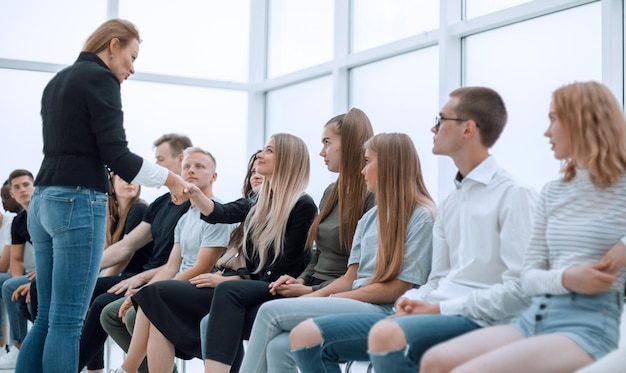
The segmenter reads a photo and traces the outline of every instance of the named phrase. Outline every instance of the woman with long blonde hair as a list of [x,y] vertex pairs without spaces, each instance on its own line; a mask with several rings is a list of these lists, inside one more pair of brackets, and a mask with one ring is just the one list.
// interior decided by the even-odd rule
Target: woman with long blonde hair
[[[322,149],[319,154],[323,159],[329,171],[339,173],[337,181],[328,186],[320,203],[320,212],[314,221],[308,233],[308,244],[315,243],[315,249],[312,254],[312,260],[304,271],[296,278],[285,274],[270,284],[269,293],[284,297],[295,297],[310,293],[326,286],[344,274],[349,257],[355,230],[360,217],[375,205],[375,195],[368,191],[361,175],[361,171],[365,163],[363,144],[374,135],[368,116],[361,109],[353,108],[346,113],[331,118],[323,127],[322,140]],[[273,348],[264,345],[264,341],[250,340],[241,369],[245,372],[256,372],[255,367],[266,366],[266,350]],[[251,321],[257,311],[255,307],[248,316]],[[280,368],[268,367],[270,372]],[[283,361],[283,359],[272,359],[272,361]],[[259,289],[267,293],[269,289]]]
[[[260,359],[252,371],[263,372],[298,372],[288,345],[279,342],[289,339],[289,332],[301,322],[314,317],[332,314],[360,312],[390,312],[396,299],[411,287],[425,283],[430,272],[432,249],[432,230],[436,207],[424,184],[417,152],[410,138],[404,133],[377,134],[365,143],[365,165],[362,172],[367,190],[375,194],[377,205],[363,215],[356,228],[347,269],[341,277],[325,287],[299,298],[280,299],[265,303],[259,309],[250,340],[273,348],[266,351],[266,359]],[[281,346],[283,350],[277,351],[276,346]]]

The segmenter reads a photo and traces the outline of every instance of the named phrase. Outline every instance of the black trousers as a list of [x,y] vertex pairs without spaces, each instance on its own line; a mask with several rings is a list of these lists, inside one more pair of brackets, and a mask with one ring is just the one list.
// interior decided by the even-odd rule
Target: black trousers
[[120,295],[106,293],[111,287],[125,279],[131,277],[131,275],[119,275],[121,276],[102,277],[98,278],[91,300],[90,306],[86,316],[81,335],[80,343],[79,362],[78,373],[86,365],[89,370],[96,370],[104,368],[104,345],[108,336],[106,332],[102,327],[100,323],[100,315],[103,308],[110,303],[125,296],[123,291]]
[[283,298],[279,296],[274,296],[269,293],[268,282],[252,280],[226,281],[218,285],[214,292],[207,330],[202,332],[206,332],[207,340],[205,355],[207,359],[214,360],[232,366],[231,372],[237,372],[243,358],[243,340],[248,339],[252,328],[253,323],[259,308],[263,303],[273,299]]

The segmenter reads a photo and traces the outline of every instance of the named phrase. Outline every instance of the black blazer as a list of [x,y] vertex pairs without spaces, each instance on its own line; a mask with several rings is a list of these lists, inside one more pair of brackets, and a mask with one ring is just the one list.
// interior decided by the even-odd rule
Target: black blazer
[[[268,260],[262,270],[257,273],[253,273],[261,261],[257,255],[253,255],[252,249],[254,244],[249,237],[246,243],[247,255],[246,266],[251,279],[269,282],[276,281],[282,274],[288,274],[295,278],[303,271],[307,264],[308,251],[305,247],[308,231],[317,213],[317,207],[312,199],[308,194],[304,194],[299,199],[290,212],[285,232],[283,254],[273,263]],[[255,201],[243,198],[226,204],[215,203],[215,207],[212,213],[207,216],[201,214],[201,219],[209,223],[230,223],[243,222]],[[269,257],[273,258],[273,245],[269,251]]]
[[48,185],[79,186],[91,188],[104,192],[108,191],[106,165],[126,181],[132,181],[140,170],[143,159],[128,150],[123,123],[123,116],[120,91],[120,83],[115,75],[96,54],[82,51],[75,63],[57,73],[44,89],[41,106],[41,114],[43,126],[43,148],[44,158],[34,185]]

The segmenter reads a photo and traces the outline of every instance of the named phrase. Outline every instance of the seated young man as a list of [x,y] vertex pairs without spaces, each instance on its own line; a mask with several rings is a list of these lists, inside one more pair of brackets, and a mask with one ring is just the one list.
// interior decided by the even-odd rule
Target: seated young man
[[0,369],[15,369],[20,346],[27,333],[27,319],[20,310],[25,307],[25,297],[14,298],[13,294],[17,288],[24,284],[28,284],[35,276],[35,262],[33,248],[27,228],[27,212],[32,194],[34,190],[34,177],[28,170],[18,169],[12,172],[9,177],[10,194],[24,209],[14,217],[11,227],[11,242],[9,270],[11,278],[5,280],[2,285],[2,299],[9,321],[10,332],[9,349],[8,353],[0,358]]

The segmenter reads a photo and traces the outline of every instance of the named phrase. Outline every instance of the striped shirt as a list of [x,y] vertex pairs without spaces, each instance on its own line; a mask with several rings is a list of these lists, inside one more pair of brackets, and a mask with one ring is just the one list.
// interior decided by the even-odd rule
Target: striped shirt
[[[533,229],[522,272],[522,288],[527,295],[554,294],[570,293],[562,284],[563,271],[572,266],[598,262],[612,246],[621,240],[626,244],[626,175],[622,175],[617,184],[605,189],[599,189],[592,184],[587,171],[578,169],[575,177],[569,182],[558,180],[550,182],[543,188],[536,210]],[[623,267],[618,273],[612,289],[623,293],[626,271]]]

